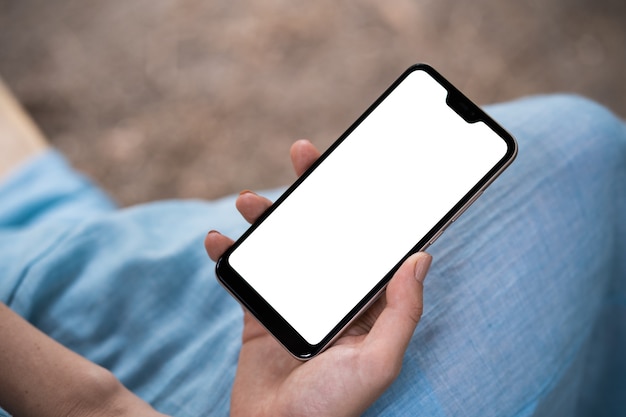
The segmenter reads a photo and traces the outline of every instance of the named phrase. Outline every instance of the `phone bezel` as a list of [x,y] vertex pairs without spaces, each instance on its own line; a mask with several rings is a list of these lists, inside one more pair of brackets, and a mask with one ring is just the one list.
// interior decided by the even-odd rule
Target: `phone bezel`
[[[341,332],[381,295],[390,279],[400,266],[410,255],[425,249],[441,235],[448,225],[458,218],[498,176],[510,165],[517,155],[517,143],[512,136],[433,68],[426,64],[417,64],[410,67],[384,91],[382,95],[331,145],[310,168],[293,183],[222,256],[216,264],[216,273],[219,283],[233,296],[297,359],[307,360],[321,352],[339,336]],[[232,268],[229,262],[229,256],[317,167],[350,135],[355,128],[365,120],[406,77],[415,71],[425,71],[449,92],[445,102],[469,123],[482,121],[502,138],[508,147],[503,158],[447,213],[441,219],[372,289],[317,345],[310,344]]]

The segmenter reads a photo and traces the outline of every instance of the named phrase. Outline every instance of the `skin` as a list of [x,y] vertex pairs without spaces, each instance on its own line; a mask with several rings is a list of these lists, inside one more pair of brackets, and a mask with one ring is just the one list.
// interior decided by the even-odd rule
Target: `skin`
[[[423,282],[432,259],[429,254],[419,253],[409,258],[392,278],[384,295],[327,350],[308,362],[300,362],[292,358],[248,313],[244,313],[243,341],[231,401],[231,416],[345,416],[360,415],[399,374],[404,353],[421,315]],[[136,416],[155,417],[164,416],[124,387],[111,372],[69,350],[41,332],[0,302],[0,405],[14,416],[60,417],[75,416]],[[25,160],[44,150],[48,146],[42,135],[0,81],[0,145],[5,151],[0,159],[0,179]],[[245,219],[252,222],[270,205],[269,201],[247,190],[237,198],[236,207]],[[290,150],[295,172],[300,175],[319,157],[319,153],[309,141],[297,141]],[[216,232],[209,232],[204,245],[210,257],[215,260],[232,244],[232,240]]]
[[17,101],[0,78],[0,150],[0,180],[12,170],[25,160],[41,152],[46,149],[48,145],[43,135],[29,116],[23,110]]
[[0,303],[0,405],[14,416],[52,417],[71,416],[163,416],[125,388],[110,372],[69,350],[35,328],[4,305]]
[[[244,326],[241,352],[231,400],[231,416],[358,416],[378,398],[399,374],[403,356],[423,310],[423,282],[432,259],[427,253],[418,253],[408,259],[390,281],[385,294],[328,349],[310,361],[302,362],[292,358],[249,313],[244,312]],[[237,200],[236,207],[247,221],[252,222],[272,204],[268,200],[249,191],[244,191]],[[309,141],[301,140],[292,145],[291,156],[295,171],[299,176],[319,157],[319,153]],[[209,256],[215,261],[232,244],[232,240],[212,230],[206,237],[205,244]]]

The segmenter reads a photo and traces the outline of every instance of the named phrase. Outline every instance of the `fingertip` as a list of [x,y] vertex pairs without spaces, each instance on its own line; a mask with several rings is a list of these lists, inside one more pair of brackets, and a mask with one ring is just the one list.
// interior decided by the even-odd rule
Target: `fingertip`
[[312,143],[307,139],[299,139],[292,144],[290,148],[290,154],[292,161],[300,160],[302,155],[306,155],[311,149],[315,149]]
[[293,149],[301,147],[313,147],[312,143],[310,140],[306,139],[297,139],[291,146],[292,151]]
[[221,233],[219,231],[215,230],[210,230],[205,237],[205,247],[208,246],[212,239],[217,235],[221,235]]
[[259,196],[253,192],[249,190],[244,190],[240,192],[235,201],[235,206],[240,213],[243,208],[244,212],[247,208],[247,207],[255,203]]
[[215,230],[210,230],[207,234],[204,241],[205,249],[208,255],[213,261],[217,261],[228,248],[232,245],[233,241],[229,238],[223,235],[219,232]]
[[402,297],[406,295],[406,286],[414,287],[414,284],[410,281],[416,281],[422,285],[430,267],[432,260],[432,256],[426,252],[419,252],[410,256],[400,267],[390,282],[387,291],[387,293],[390,289],[395,296],[395,287],[402,287],[399,291]]
[[235,202],[236,208],[249,223],[253,223],[261,214],[271,206],[272,202],[266,198],[248,190],[245,190],[240,193]]
[[296,159],[300,152],[300,149],[304,147],[308,147],[310,143],[311,142],[306,139],[301,139],[297,140],[293,143],[292,144],[290,148],[290,155],[292,159]]
[[319,157],[320,153],[314,145],[308,139],[302,139],[293,143],[290,150],[290,154],[293,166],[295,171],[298,176],[302,175]]
[[432,256],[425,252],[420,252],[411,255],[395,274],[388,286],[386,294],[388,306],[393,310],[399,309],[401,315],[410,319],[414,327],[419,321],[423,308],[423,283],[432,262]]
[[414,277],[418,282],[423,283],[426,277],[432,263],[432,257],[429,253],[425,252],[419,252],[414,255]]

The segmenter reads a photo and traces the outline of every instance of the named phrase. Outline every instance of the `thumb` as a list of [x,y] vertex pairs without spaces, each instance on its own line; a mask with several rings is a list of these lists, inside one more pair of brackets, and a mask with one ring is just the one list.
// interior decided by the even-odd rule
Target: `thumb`
[[389,283],[386,290],[386,306],[376,321],[368,336],[368,341],[376,350],[376,355],[382,355],[388,360],[400,364],[405,351],[419,321],[423,310],[423,282],[433,259],[428,253],[420,252],[409,257],[398,270]]

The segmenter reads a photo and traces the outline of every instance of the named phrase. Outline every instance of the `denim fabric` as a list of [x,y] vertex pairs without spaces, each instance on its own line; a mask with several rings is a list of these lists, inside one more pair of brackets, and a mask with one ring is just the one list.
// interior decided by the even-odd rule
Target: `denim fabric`
[[[519,140],[519,158],[429,250],[435,259],[425,287],[425,312],[408,351],[400,377],[366,415],[483,416],[626,416],[626,173],[626,127],[608,111],[587,100],[570,96],[545,96],[490,107],[486,109]],[[241,312],[236,302],[216,283],[212,263],[204,252],[203,237],[212,228],[236,238],[247,226],[234,209],[234,196],[211,202],[173,200],[118,210],[102,192],[72,170],[57,152],[48,152],[21,168],[0,187],[0,300],[67,347],[112,370],[125,385],[163,412],[177,416],[226,415],[240,342]],[[280,189],[265,194],[275,199]]]

